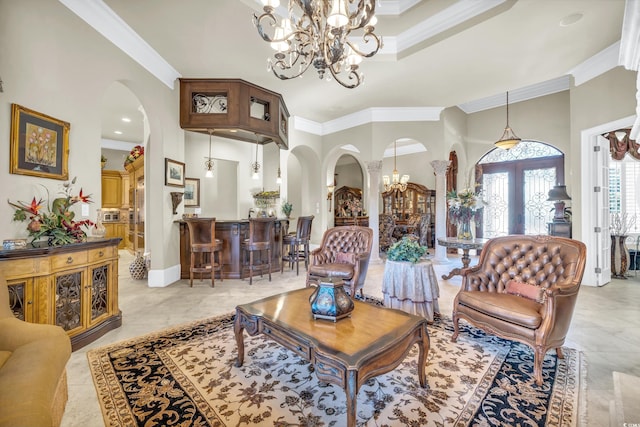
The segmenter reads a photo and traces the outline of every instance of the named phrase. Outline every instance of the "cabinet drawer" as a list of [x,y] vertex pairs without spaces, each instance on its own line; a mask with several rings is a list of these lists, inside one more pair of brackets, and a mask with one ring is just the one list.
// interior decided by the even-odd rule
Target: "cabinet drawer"
[[32,276],[47,275],[50,273],[48,257],[39,257],[38,258],[24,259],[17,259],[7,260],[0,263],[0,268],[7,280],[14,278],[30,277]]
[[102,260],[107,260],[112,258],[115,256],[116,248],[115,246],[111,246],[107,247],[95,249],[88,250],[88,263],[98,262]]
[[310,345],[307,343],[300,340],[300,339],[289,332],[274,325],[270,324],[263,324],[262,333],[283,346],[297,354],[308,361],[310,356]]
[[51,257],[51,263],[53,270],[67,269],[70,268],[85,265],[87,262],[87,251],[81,251],[77,252],[55,255]]

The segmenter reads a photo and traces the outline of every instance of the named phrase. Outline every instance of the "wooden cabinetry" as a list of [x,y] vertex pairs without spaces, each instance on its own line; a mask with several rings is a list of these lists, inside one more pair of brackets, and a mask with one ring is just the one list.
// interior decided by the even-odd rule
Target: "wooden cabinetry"
[[145,215],[144,189],[145,185],[144,172],[144,156],[141,156],[133,162],[124,166],[128,173],[129,185],[129,225],[126,242],[128,249],[134,252],[140,251],[144,251],[145,245],[144,229]]
[[122,178],[120,171],[110,170],[102,170],[102,208],[121,208],[123,203]]
[[118,246],[118,249],[126,249],[126,240],[125,238],[127,234],[127,224],[123,222],[119,222],[117,223],[103,223],[105,230],[105,238],[120,238],[121,240]]
[[347,202],[355,200],[360,201],[362,209],[359,213],[357,220],[357,225],[362,226],[369,226],[369,216],[363,215],[364,209],[362,198],[362,190],[358,188],[343,186],[334,192],[335,203],[334,216],[334,226],[349,225],[355,225],[354,217],[347,204]]
[[393,190],[382,193],[383,207],[382,213],[391,215],[395,218],[396,225],[401,226],[406,225],[410,216],[414,214],[429,214],[430,218],[430,223],[428,229],[427,243],[429,247],[434,247],[435,209],[435,190],[430,190],[425,186],[415,183],[408,182],[406,191]]
[[122,319],[118,304],[118,259],[117,246],[120,239],[99,239],[84,243],[67,245],[58,247],[40,247],[24,249],[0,251],[0,269],[5,276],[9,287],[10,307],[16,317],[34,323],[55,324],[66,330],[70,337],[73,350],[80,348],[121,325]]

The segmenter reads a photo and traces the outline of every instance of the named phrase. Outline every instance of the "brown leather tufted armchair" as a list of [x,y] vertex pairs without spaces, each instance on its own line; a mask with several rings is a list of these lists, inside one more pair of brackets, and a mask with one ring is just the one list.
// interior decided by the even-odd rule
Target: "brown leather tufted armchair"
[[314,249],[311,253],[311,264],[307,271],[306,287],[312,284],[318,284],[319,279],[326,277],[336,277],[342,279],[350,289],[351,296],[355,297],[357,290],[362,295],[362,290],[368,267],[373,239],[373,230],[367,227],[355,226],[338,226],[325,231],[320,247]]
[[[451,341],[456,342],[459,332],[459,319],[464,319],[477,327],[501,337],[529,345],[534,351],[534,379],[538,385],[542,385],[542,362],[547,351],[554,347],[559,358],[563,358],[561,348],[566,338],[584,271],[586,258],[586,247],[582,242],[566,238],[546,236],[512,235],[492,239],[483,247],[478,265],[462,271],[462,286],[453,303],[453,314],[454,332]],[[540,287],[537,300],[518,295],[507,293],[507,284],[512,280]]]

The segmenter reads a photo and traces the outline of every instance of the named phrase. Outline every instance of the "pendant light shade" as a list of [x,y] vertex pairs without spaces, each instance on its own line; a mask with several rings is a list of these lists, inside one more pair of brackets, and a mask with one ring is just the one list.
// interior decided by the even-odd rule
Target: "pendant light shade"
[[209,154],[205,161],[205,177],[208,178],[213,178],[213,173],[214,163],[213,159],[211,155],[211,146],[212,142],[211,139],[213,131],[213,130],[209,129],[208,131],[209,135]]
[[496,147],[507,150],[512,148],[521,142],[521,138],[515,135],[515,134],[509,125],[509,96],[507,91],[506,96],[506,126],[502,135],[500,139],[496,142],[494,144]]

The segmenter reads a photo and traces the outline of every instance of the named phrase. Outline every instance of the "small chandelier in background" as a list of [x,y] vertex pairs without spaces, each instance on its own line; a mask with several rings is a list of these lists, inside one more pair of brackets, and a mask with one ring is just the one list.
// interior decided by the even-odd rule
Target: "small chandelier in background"
[[406,190],[408,181],[409,181],[410,177],[409,175],[405,174],[400,178],[396,165],[396,155],[397,141],[394,141],[394,168],[391,179],[388,175],[383,175],[383,180],[385,192],[393,190],[398,190],[403,193]]
[[256,142],[255,158],[255,162],[252,162],[251,165],[252,175],[252,179],[257,180],[259,179],[259,171],[261,167],[260,163],[258,161],[258,142]]
[[508,90],[506,93],[506,126],[504,130],[503,134],[500,139],[496,142],[494,144],[496,147],[508,150],[512,148],[521,142],[521,138],[515,135],[509,125],[509,101]]
[[211,139],[213,131],[209,129],[208,131],[209,135],[209,156],[204,158],[208,159],[205,162],[205,171],[206,169],[205,177],[207,178],[211,178],[213,177],[213,173],[214,163],[213,159],[211,156],[211,143],[212,145]]
[[[374,56],[383,46],[382,39],[374,33],[376,21],[375,12],[376,0],[289,0],[287,17],[278,19],[274,12],[279,5],[280,0],[262,0],[264,13],[259,16],[254,15],[254,23],[260,35],[276,52],[273,57],[268,59],[268,70],[282,80],[292,79],[301,76],[312,64],[322,80],[327,72],[339,83],[346,88],[355,88],[363,82],[364,76],[359,70],[359,65],[362,59]],[[362,42],[369,48],[362,52],[358,45],[349,39],[357,36],[351,32],[362,30]],[[273,34],[267,34],[264,28],[273,29]]]

